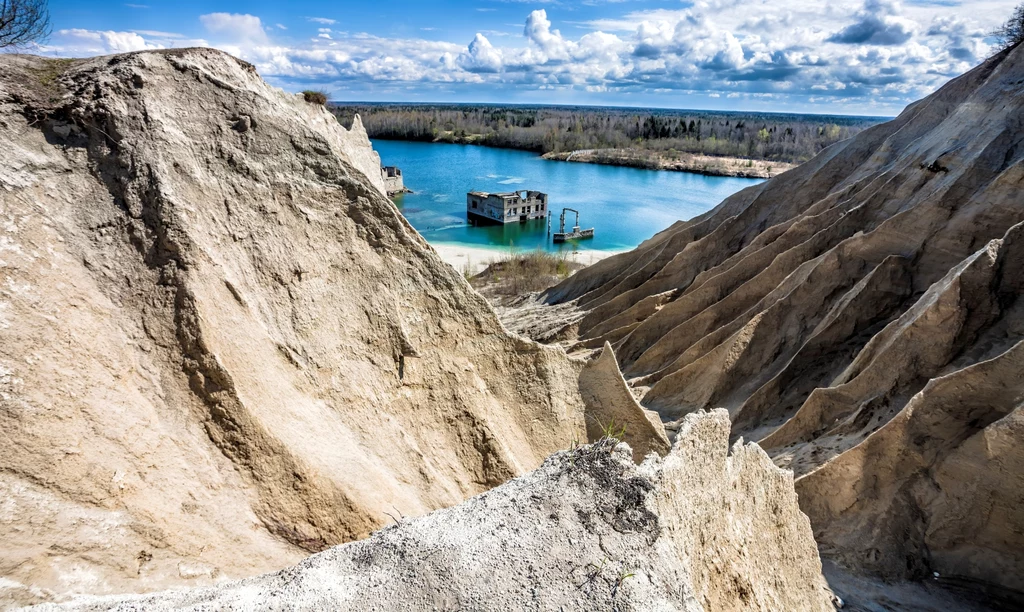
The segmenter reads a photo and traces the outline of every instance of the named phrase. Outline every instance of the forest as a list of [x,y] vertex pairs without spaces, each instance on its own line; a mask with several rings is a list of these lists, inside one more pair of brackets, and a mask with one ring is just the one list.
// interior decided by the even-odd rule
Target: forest
[[354,114],[358,113],[371,138],[381,139],[465,143],[534,151],[542,154],[603,149],[645,150],[658,155],[690,154],[795,163],[806,161],[829,146],[887,118],[743,112],[619,108],[498,105],[442,105],[379,103],[346,104],[332,103],[329,107],[342,124],[349,128]]

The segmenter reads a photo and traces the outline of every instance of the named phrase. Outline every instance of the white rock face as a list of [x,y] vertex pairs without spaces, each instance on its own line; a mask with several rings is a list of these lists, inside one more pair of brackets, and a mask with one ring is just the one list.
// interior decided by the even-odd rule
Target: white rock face
[[688,416],[672,451],[664,460],[653,457],[637,468],[628,446],[607,441],[555,454],[535,471],[458,505],[417,519],[402,519],[367,539],[327,550],[283,571],[215,587],[127,598],[82,599],[65,606],[74,610],[250,610],[263,609],[324,610],[472,609],[477,610],[674,610],[692,612],[756,610],[833,611],[808,521],[798,508],[791,473],[776,468],[756,445],[728,447],[729,419],[725,410]]

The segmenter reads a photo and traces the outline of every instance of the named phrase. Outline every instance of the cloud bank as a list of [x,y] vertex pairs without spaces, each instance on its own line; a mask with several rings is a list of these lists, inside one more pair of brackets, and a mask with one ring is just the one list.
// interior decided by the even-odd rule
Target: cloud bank
[[474,91],[552,92],[551,99],[571,98],[570,94],[602,93],[602,100],[627,100],[633,96],[670,101],[695,96],[711,99],[757,101],[782,107],[871,110],[894,112],[979,62],[993,51],[985,35],[1004,17],[1005,7],[986,1],[917,0],[907,5],[885,0],[758,2],[731,0],[701,0],[689,8],[627,12],[619,18],[554,25],[545,9],[528,12],[519,36],[496,36],[496,32],[478,32],[467,42],[387,37],[330,30],[334,18],[306,17],[310,29],[306,38],[247,14],[211,13],[198,17],[205,37],[149,36],[141,32],[58,31],[50,50],[67,53],[103,53],[192,44],[213,44],[254,63],[263,76],[291,89],[314,83],[328,87],[386,95],[412,90],[429,98],[431,92],[464,92],[470,100]]

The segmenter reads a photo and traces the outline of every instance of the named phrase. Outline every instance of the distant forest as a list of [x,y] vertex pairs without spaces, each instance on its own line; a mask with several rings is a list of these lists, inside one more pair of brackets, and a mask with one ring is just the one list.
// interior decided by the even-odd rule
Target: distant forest
[[686,153],[796,163],[806,161],[825,148],[886,119],[882,118],[767,113],[583,107],[468,105],[365,104],[331,104],[331,109],[343,125],[350,127],[353,115],[358,113],[371,138],[398,140],[468,143],[549,153],[596,149],[644,149],[656,153]]

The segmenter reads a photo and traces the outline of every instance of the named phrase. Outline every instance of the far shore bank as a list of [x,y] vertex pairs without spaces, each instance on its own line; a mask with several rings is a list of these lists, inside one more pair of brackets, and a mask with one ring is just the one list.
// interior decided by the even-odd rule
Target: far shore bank
[[[474,275],[484,270],[489,264],[508,258],[511,252],[508,247],[477,247],[451,243],[430,243],[444,261],[456,269],[459,273]],[[626,251],[628,249],[614,250],[602,250],[582,248],[568,254],[569,259],[583,265],[590,265],[606,258]],[[524,252],[523,249],[515,252]]]
[[540,153],[532,149],[519,149],[488,144],[480,134],[461,137],[448,135],[431,140],[407,140],[384,138],[375,138],[371,140],[393,140],[399,142],[419,142],[431,144],[456,144],[526,151],[549,161],[564,161],[654,170],[662,170],[723,177],[767,179],[793,168],[799,164],[736,157],[716,156],[686,153],[671,153],[638,149],[596,149],[565,152]]
[[639,149],[594,149],[561,153],[547,153],[541,156],[547,160],[598,164],[656,170],[687,172],[711,176],[767,179],[793,168],[796,164],[742,158],[682,153],[673,154]]

